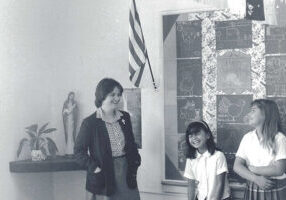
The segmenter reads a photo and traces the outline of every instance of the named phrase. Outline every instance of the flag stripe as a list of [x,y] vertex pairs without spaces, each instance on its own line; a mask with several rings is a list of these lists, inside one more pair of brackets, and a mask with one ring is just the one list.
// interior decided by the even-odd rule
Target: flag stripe
[[130,65],[131,71],[135,71],[134,72],[132,75],[130,72],[130,79],[133,84],[137,87],[138,87],[140,83],[139,84],[137,83],[136,85],[136,81],[137,81],[140,69],[136,70],[131,66],[133,65]]
[[137,55],[140,60],[145,63],[145,58],[146,60],[145,55],[145,54],[140,48],[137,44],[136,41],[132,40],[132,38],[129,39],[129,40],[131,43],[134,50],[134,53],[135,51]]
[[[138,69],[140,70],[135,70],[135,74],[134,72],[132,79],[131,80],[136,87],[139,87],[140,85],[140,83],[142,76],[144,68],[145,67]],[[133,69],[131,65],[130,65],[133,70],[134,70],[134,67]]]
[[134,59],[134,57],[133,56],[129,56],[129,63],[133,68],[135,70],[140,70],[140,67],[142,67],[138,65]]
[[141,28],[141,23],[139,18],[139,14],[138,14],[135,2],[135,0],[131,0],[133,1],[133,7],[132,5],[133,9],[131,8],[132,11],[134,11],[135,16],[133,15],[140,26]]
[[136,71],[135,71],[133,67],[129,64],[130,80],[132,80],[134,76]]
[[[145,47],[142,40],[135,29],[134,21],[130,13],[130,19],[129,19],[131,31],[130,30],[130,34],[133,34],[130,36],[134,36],[133,37],[136,41],[141,50],[144,51],[145,49]],[[141,36],[141,33],[140,34]]]
[[136,80],[135,84],[136,88],[137,86],[138,88],[141,81],[142,76],[144,68],[144,67],[143,65],[140,69],[138,76]]
[[145,50],[146,49],[142,50],[136,41],[133,37],[132,33],[130,33],[130,37],[129,39],[131,43],[132,44],[135,51],[138,55],[138,56],[141,60],[145,60]]
[[131,0],[131,2],[129,14],[129,77],[131,82],[137,87],[139,87],[142,77],[147,57],[146,56],[146,48],[145,44],[141,25],[138,12],[137,11],[135,3],[135,0]]
[[132,19],[134,23],[133,22],[135,29],[139,35],[141,39],[142,37],[142,33],[141,24],[140,22],[138,13],[135,11],[133,10],[135,9],[130,9],[130,11],[129,15]]
[[134,18],[131,13],[130,18],[130,25],[131,29],[129,29],[131,33],[132,30],[133,32],[133,34],[139,36],[135,38],[139,39],[138,40],[138,42],[139,42],[144,46],[145,46],[144,43],[143,35],[142,34],[140,25],[134,21]]
[[135,51],[133,46],[130,40],[129,41],[129,48],[131,55],[131,57],[132,55],[134,59],[138,66],[139,65],[140,67],[144,66],[145,63],[142,62]]

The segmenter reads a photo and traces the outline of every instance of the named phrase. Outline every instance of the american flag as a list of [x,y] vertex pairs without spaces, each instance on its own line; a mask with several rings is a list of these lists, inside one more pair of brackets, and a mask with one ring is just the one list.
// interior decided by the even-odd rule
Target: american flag
[[145,44],[144,38],[140,21],[138,12],[136,6],[135,0],[131,0],[130,6],[129,17],[129,77],[131,82],[137,87],[139,88],[142,77],[146,62],[147,61],[148,61],[149,67],[151,74],[154,86],[155,87],[154,77],[153,76],[148,56],[147,50]]

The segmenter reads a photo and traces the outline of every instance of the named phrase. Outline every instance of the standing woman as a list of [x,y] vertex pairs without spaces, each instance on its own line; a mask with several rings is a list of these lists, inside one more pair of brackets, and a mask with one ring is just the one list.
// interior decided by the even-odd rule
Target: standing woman
[[139,200],[140,198],[136,179],[137,169],[141,163],[141,158],[138,152],[137,146],[134,139],[130,117],[129,113],[122,111],[118,108],[122,95],[123,89],[121,85],[115,80],[108,78],[104,78],[97,85],[95,93],[95,104],[98,109],[96,112],[83,120],[79,133],[77,137],[74,150],[77,161],[80,165],[87,168],[86,189],[93,194],[92,200]]
[[246,200],[284,200],[286,197],[286,177],[285,173],[286,167],[286,138],[281,131],[281,128],[279,112],[277,104],[273,101],[264,99],[259,99],[252,102],[251,107],[251,111],[249,115],[249,123],[256,129],[244,135],[237,152],[234,167],[235,172],[247,181],[244,198]]

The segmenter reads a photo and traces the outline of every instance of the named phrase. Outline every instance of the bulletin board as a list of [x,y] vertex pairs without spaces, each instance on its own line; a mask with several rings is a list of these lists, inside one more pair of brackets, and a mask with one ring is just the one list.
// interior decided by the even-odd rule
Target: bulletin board
[[232,181],[243,182],[232,170],[236,152],[243,135],[253,129],[247,123],[246,116],[250,109],[250,104],[253,99],[268,98],[275,100],[279,106],[285,130],[286,130],[286,80],[281,77],[286,77],[286,40],[285,27],[278,27],[266,26],[258,22],[242,19],[226,10],[217,10],[213,11],[193,12],[188,13],[163,15],[163,35],[165,110],[165,180],[184,180],[185,156],[186,145],[185,138],[185,132],[188,124],[192,121],[202,119],[208,123],[214,135],[219,148],[223,150],[226,156],[230,173],[228,178]]
[[278,53],[278,54],[282,53],[286,53],[286,26],[282,27],[276,26],[266,26],[265,36],[266,42],[266,50],[265,48],[266,54],[273,54]]
[[129,113],[130,115],[132,126],[134,137],[136,143],[139,149],[140,148],[141,150],[142,146],[142,124],[141,105],[141,89],[139,88],[125,88],[123,94],[122,101],[120,102],[121,106],[120,104],[121,109]]

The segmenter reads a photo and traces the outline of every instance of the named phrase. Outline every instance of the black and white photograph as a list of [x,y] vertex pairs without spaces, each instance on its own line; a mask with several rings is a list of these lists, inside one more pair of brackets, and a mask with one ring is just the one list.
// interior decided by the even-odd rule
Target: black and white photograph
[[286,0],[78,0],[0,0],[0,7],[0,199],[19,200],[286,200]]

